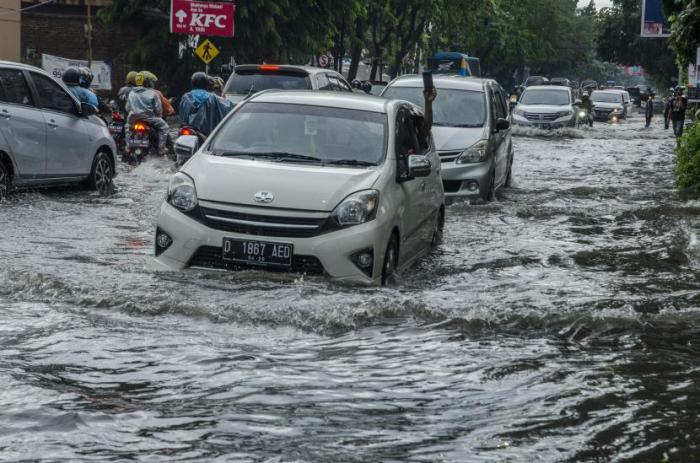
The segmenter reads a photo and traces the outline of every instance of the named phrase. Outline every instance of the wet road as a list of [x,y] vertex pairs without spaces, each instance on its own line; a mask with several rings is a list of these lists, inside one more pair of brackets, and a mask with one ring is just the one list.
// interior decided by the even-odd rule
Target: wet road
[[645,131],[639,117],[621,125],[550,135],[522,130],[516,140],[515,186],[489,205],[455,204],[449,207],[445,240],[439,251],[410,272],[397,288],[352,288],[320,279],[249,273],[155,272],[149,267],[154,221],[171,169],[165,161],[152,160],[118,177],[118,194],[105,200],[88,192],[66,190],[19,193],[0,205],[0,349],[0,461],[319,461],[622,462],[697,461],[700,457],[700,293],[699,202],[680,202],[673,189],[672,137],[658,126]]

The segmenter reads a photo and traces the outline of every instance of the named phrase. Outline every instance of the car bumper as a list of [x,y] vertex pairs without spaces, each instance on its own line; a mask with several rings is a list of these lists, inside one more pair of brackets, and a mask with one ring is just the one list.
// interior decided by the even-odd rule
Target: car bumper
[[512,115],[512,123],[519,126],[532,127],[544,129],[554,129],[567,127],[574,126],[576,121],[575,117],[569,117],[559,118],[552,121],[537,121],[529,120],[521,116]]
[[[168,234],[173,240],[168,248],[155,258],[156,267],[161,269],[180,270],[190,267],[221,269],[241,268],[246,269],[271,270],[302,274],[326,274],[336,280],[353,283],[374,284],[381,282],[381,272],[386,244],[392,230],[391,226],[378,218],[368,223],[307,238],[270,237],[237,233],[214,229],[182,213],[167,203],[163,203],[158,221],[158,229]],[[293,267],[289,269],[260,266],[239,265],[223,260],[223,238],[229,238],[291,244],[294,246]],[[373,263],[371,272],[366,273],[352,261],[352,256],[363,251],[373,251]],[[202,253],[205,253],[205,260],[212,265],[200,265]],[[313,262],[310,266],[313,271],[307,272],[309,262]]]
[[481,197],[486,196],[488,190],[491,173],[491,166],[489,162],[484,162],[472,164],[458,164],[454,162],[441,164],[441,173],[446,197],[460,198]]

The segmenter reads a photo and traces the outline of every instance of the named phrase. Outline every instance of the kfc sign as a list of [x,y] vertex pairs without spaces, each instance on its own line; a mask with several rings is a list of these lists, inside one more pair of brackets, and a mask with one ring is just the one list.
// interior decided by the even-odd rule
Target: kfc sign
[[232,37],[234,36],[234,24],[235,4],[228,2],[200,1],[181,0],[171,0],[170,33],[193,35]]

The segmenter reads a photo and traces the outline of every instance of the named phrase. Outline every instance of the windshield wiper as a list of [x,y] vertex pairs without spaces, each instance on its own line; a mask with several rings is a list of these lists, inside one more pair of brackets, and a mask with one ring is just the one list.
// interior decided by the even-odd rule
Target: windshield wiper
[[377,164],[372,162],[357,160],[345,159],[343,160],[332,160],[324,162],[325,165],[339,165],[354,166],[363,167],[376,166]]
[[260,153],[250,153],[257,157],[268,157],[272,158],[277,162],[310,162],[321,163],[322,159],[316,157],[305,155],[293,153],[283,152],[264,152]]
[[213,154],[217,156],[228,157],[248,157],[252,158],[254,157],[256,153],[245,152],[231,151],[224,151],[222,152],[214,152]]

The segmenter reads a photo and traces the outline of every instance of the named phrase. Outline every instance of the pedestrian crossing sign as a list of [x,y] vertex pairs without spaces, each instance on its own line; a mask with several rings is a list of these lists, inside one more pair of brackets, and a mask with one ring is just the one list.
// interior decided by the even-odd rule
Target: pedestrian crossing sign
[[197,48],[195,51],[195,55],[197,55],[204,63],[208,65],[214,58],[220,54],[220,51],[216,47],[209,39],[205,39]]

